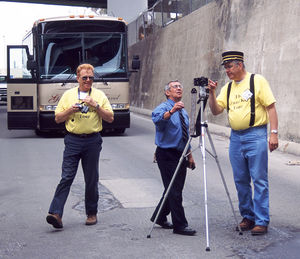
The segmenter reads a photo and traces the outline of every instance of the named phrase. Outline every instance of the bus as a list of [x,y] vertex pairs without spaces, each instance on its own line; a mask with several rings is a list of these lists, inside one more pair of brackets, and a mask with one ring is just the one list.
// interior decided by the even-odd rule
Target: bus
[[58,102],[65,91],[78,85],[76,78],[76,67],[82,63],[91,63],[95,69],[95,76],[93,87],[102,90],[107,96],[114,111],[114,122],[110,124],[103,121],[103,130],[113,130],[119,133],[124,133],[130,126],[129,80],[130,73],[139,70],[140,63],[138,55],[133,57],[130,72],[128,62],[127,23],[121,18],[105,16],[84,15],[72,16],[40,19],[34,23],[33,27],[24,38],[22,45],[7,45],[7,126],[9,130],[20,129],[33,129],[38,132],[64,131],[64,123],[56,124],[54,112]]

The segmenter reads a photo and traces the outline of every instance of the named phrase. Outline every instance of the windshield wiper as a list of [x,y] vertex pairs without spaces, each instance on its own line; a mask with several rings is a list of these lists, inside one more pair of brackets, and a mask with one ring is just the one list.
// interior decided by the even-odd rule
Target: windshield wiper
[[[62,87],[65,86],[68,82],[75,75],[73,73],[70,74],[67,79],[61,85]],[[71,71],[72,72],[72,71]]]
[[102,79],[104,85],[108,85],[107,81],[104,81],[104,76],[108,74],[112,74],[113,73],[109,73],[101,75],[97,72],[95,70],[94,73],[96,78]]

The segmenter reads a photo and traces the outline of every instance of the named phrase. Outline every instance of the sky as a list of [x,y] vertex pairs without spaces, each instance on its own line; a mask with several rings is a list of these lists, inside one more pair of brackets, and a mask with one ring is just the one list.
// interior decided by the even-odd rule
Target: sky
[[33,4],[21,3],[5,2],[1,1],[0,4],[0,71],[0,75],[6,68],[6,45],[22,45],[22,40],[26,33],[30,30],[32,26],[35,21],[41,18],[55,17],[60,16],[85,14],[92,13],[88,8],[80,7],[75,7],[52,5]]

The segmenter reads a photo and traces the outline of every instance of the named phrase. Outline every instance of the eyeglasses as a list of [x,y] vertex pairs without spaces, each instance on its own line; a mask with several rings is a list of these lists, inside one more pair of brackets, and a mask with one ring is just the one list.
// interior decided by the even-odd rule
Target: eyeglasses
[[89,80],[92,81],[94,80],[94,76],[85,76],[81,77],[83,81],[87,81],[88,78]]
[[183,86],[179,84],[175,84],[177,85],[171,85],[171,87],[175,89],[180,88],[178,89],[183,89]]
[[235,66],[237,66],[241,63],[244,64],[240,61],[234,61],[230,62],[226,63],[228,64],[224,64],[224,66],[225,70],[230,69]]
[[224,66],[225,70],[230,69],[235,65],[231,64],[225,64]]

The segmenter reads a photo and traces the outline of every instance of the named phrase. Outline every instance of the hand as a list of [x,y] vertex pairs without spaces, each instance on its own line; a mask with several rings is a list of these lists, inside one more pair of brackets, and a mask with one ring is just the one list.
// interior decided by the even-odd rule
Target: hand
[[188,157],[188,168],[192,170],[194,170],[196,167],[195,162],[192,155],[190,154]]
[[182,109],[183,107],[184,109],[184,103],[181,101],[177,102],[176,102],[171,110],[172,114],[173,113],[177,111]]
[[269,148],[270,152],[271,152],[278,148],[278,135],[276,134],[272,134],[271,132],[269,142]]
[[72,113],[78,112],[80,110],[78,106],[78,103],[76,103],[72,105],[71,108],[70,107]]
[[209,79],[208,83],[208,87],[210,91],[215,91],[217,87],[218,83],[217,81],[215,82]]
[[88,95],[87,97],[86,95],[86,97],[83,101],[88,105],[95,108],[97,105],[96,101],[94,101],[92,97]]

